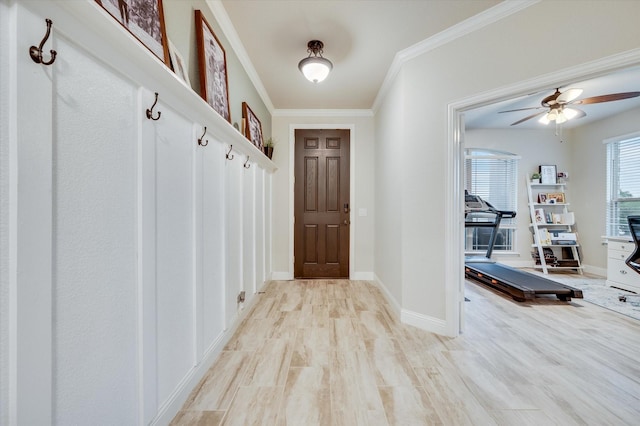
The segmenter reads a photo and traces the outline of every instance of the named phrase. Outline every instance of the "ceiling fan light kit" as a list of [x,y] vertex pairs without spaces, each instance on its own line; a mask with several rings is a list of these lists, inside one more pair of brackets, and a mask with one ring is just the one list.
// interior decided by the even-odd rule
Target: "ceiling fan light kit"
[[306,79],[314,83],[319,83],[326,79],[333,67],[333,64],[327,59],[322,56],[324,45],[322,41],[316,40],[310,40],[307,45],[309,56],[303,59],[299,62],[298,67]]
[[576,99],[582,94],[583,90],[578,88],[570,88],[561,93],[558,87],[553,94],[542,99],[540,107],[534,107],[503,111],[499,111],[502,113],[529,110],[538,110],[543,109],[547,111],[538,112],[523,118],[511,124],[513,126],[536,117],[540,116],[538,122],[546,125],[555,120],[556,125],[564,123],[572,119],[580,118],[586,116],[585,112],[576,108],[570,107],[570,105],[582,105],[615,101],[632,98],[640,96],[640,91],[619,93],[596,96],[578,100]]

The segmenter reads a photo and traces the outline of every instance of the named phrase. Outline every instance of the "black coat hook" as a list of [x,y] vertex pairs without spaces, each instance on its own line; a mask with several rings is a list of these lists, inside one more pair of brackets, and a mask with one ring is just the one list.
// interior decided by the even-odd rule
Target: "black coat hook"
[[161,115],[161,111],[160,113],[158,110],[157,117],[154,118],[153,115],[153,109],[156,105],[158,100],[158,94],[159,93],[155,92],[155,100],[151,108],[146,110],[146,116],[147,118],[155,121],[159,119]]
[[40,47],[32,46],[30,47],[29,52],[31,57],[34,62],[43,64],[44,65],[51,65],[55,60],[57,52],[54,50],[50,50],[51,58],[49,61],[44,61],[43,56],[43,47],[50,35],[51,30],[52,22],[48,17],[45,21],[47,25],[47,30],[45,35],[39,46]]
[[231,154],[233,146],[231,144],[228,153],[227,151],[226,158],[228,160],[233,160],[235,155]]
[[249,161],[250,157],[248,155],[247,158],[243,166],[244,168],[249,169],[251,165],[250,166]]
[[208,140],[207,140],[203,142],[203,139],[207,131],[207,127],[205,125],[204,127],[204,131],[202,135],[198,140],[198,144],[201,146],[207,146],[208,144]]

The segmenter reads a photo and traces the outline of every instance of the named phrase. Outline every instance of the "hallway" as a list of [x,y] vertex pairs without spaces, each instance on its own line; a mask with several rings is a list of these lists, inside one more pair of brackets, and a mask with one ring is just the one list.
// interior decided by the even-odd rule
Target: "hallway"
[[442,337],[399,323],[377,287],[365,281],[274,281],[269,284],[218,359],[173,421],[172,425],[424,425],[443,424],[447,425],[634,424],[640,415],[640,368],[638,364],[640,322],[580,300],[574,300],[570,305],[553,299],[538,299],[534,302],[519,304],[478,285],[467,283],[466,330],[458,339]]

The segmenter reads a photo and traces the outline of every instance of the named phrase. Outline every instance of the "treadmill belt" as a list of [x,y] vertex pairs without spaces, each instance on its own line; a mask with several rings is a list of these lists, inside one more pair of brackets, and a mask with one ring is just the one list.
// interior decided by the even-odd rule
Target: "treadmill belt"
[[482,282],[496,288],[509,294],[517,301],[522,301],[535,298],[536,294],[554,294],[561,300],[569,300],[573,297],[578,298],[583,298],[582,290],[566,285],[523,271],[508,266],[495,263],[490,263],[474,262],[470,261],[465,263],[465,270],[466,276]]

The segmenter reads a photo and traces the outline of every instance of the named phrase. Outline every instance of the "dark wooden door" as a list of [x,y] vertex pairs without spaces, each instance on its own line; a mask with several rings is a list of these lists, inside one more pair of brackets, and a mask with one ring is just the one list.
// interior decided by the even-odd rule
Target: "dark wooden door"
[[349,213],[350,209],[349,178],[350,168],[349,149],[350,137],[349,130],[334,130],[307,129],[295,131],[295,192],[294,271],[294,277],[299,278],[349,278]]

